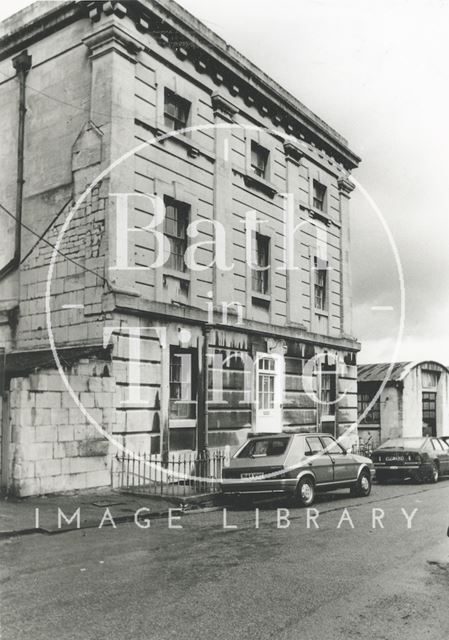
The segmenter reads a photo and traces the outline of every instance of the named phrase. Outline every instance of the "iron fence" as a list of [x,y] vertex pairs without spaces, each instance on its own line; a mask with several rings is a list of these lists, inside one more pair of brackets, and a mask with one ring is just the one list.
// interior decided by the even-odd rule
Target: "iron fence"
[[352,453],[353,453],[364,456],[370,458],[372,457],[372,454],[375,448],[372,443],[361,443],[352,447]]
[[222,450],[216,449],[199,452],[188,452],[170,453],[164,458],[161,454],[136,453],[122,454],[114,459],[112,478],[114,488],[130,490],[145,494],[165,496],[184,496],[218,492],[222,474],[223,467],[229,464],[230,453],[228,448]]

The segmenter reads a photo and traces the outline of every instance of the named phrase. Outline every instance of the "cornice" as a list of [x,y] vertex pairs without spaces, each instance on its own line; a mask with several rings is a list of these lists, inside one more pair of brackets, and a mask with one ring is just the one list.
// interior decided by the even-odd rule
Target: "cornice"
[[340,193],[349,197],[352,192],[355,188],[355,184],[349,180],[345,178],[343,178],[338,181],[338,185],[339,191]]
[[36,20],[0,40],[0,59],[14,53],[72,21],[86,17],[97,23],[104,16],[114,16],[120,19],[129,18],[139,32],[154,38],[161,46],[171,48],[180,60],[190,60],[200,74],[207,74],[217,86],[224,85],[233,96],[240,96],[247,106],[258,110],[259,114],[290,135],[314,145],[347,169],[354,169],[361,161],[348,147],[345,139],[285,90],[176,3],[169,0],[110,0],[103,2],[97,0],[90,2],[69,2],[59,5]]
[[91,59],[98,57],[113,50],[133,62],[136,62],[136,54],[144,49],[144,44],[136,38],[126,29],[122,25],[115,22],[109,22],[99,29],[86,36],[82,40],[89,50]]
[[298,166],[300,165],[301,160],[305,154],[303,150],[299,147],[292,141],[287,140],[284,142],[284,146],[285,160],[289,161]]
[[234,117],[238,112],[238,108],[218,91],[215,91],[211,97],[214,114],[215,117],[220,116],[224,120],[230,122],[234,122]]
[[77,21],[85,14],[85,9],[77,2],[68,2],[59,4],[55,3],[55,7],[49,11],[43,14],[33,21],[25,24],[21,24],[9,33],[0,38],[0,61],[16,54],[36,42],[53,33],[58,31],[67,25]]
[[[232,95],[239,95],[248,107],[256,108],[262,117],[269,118],[275,126],[282,127],[286,133],[314,144],[349,169],[355,168],[361,160],[347,147],[346,140],[276,83],[177,4],[168,0],[124,0],[120,3],[111,1],[110,5],[124,7],[127,11],[127,15],[136,25],[141,25],[142,17],[149,26],[148,34],[160,41],[164,39],[164,45],[173,49],[179,59],[191,61],[198,71],[209,75],[215,83],[224,84]],[[92,1],[91,5],[100,10],[102,3]]]
[[192,324],[209,325],[209,329],[242,333],[258,334],[268,337],[272,336],[277,339],[292,339],[296,341],[356,352],[360,350],[361,346],[359,342],[353,338],[348,336],[336,337],[310,332],[297,326],[277,326],[252,320],[246,320],[244,325],[225,325],[218,322],[211,324],[208,312],[195,307],[180,306],[161,302],[157,302],[140,297],[117,293],[114,297],[115,311],[127,313],[134,315],[145,315],[151,317],[165,318],[171,322],[177,321]]

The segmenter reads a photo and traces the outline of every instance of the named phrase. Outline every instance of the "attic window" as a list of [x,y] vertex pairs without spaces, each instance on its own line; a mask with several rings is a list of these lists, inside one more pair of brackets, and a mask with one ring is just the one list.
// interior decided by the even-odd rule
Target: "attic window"
[[176,131],[184,129],[188,126],[189,115],[190,113],[191,103],[185,99],[166,88],[164,92],[164,121],[165,125],[168,129]]
[[320,211],[324,211],[325,207],[326,186],[316,180],[313,180],[313,207]]

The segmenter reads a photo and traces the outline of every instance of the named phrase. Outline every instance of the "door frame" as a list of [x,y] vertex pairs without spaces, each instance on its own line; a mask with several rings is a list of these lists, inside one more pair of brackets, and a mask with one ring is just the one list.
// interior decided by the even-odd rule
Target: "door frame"
[[[285,372],[285,364],[284,355],[276,353],[256,352],[254,364],[255,379],[253,387],[254,397],[254,418],[255,422],[253,428],[254,433],[278,433],[282,432],[283,420],[282,416]],[[273,408],[265,410],[259,408],[259,383],[261,375],[273,376],[274,380],[273,387]],[[259,366],[259,362],[266,359],[272,360],[274,363],[273,375],[268,368],[265,373],[260,373]],[[267,424],[271,425],[269,429],[266,428]],[[263,410],[264,415],[261,415]]]

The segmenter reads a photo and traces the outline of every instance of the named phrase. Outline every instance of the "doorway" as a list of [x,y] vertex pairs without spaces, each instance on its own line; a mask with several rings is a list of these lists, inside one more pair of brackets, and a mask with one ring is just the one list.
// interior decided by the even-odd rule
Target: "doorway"
[[256,422],[254,431],[257,433],[278,432],[282,432],[282,407],[284,368],[283,364],[284,360],[283,356],[279,354],[266,354],[258,353],[256,357],[256,389],[255,387]]

